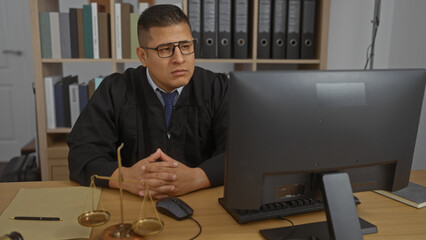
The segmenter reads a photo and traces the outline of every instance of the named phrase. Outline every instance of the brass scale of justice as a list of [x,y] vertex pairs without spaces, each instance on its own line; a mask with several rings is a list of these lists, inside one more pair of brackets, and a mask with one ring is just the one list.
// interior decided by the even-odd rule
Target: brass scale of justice
[[[123,202],[123,195],[122,182],[138,182],[135,180],[123,179],[122,170],[121,156],[120,152],[124,145],[123,143],[118,147],[117,152],[119,178],[117,179],[119,183],[120,201],[121,223],[112,226],[104,230],[102,239],[142,239],[136,235],[143,236],[153,235],[161,232],[164,227],[164,223],[160,218],[158,213],[155,207],[151,196],[149,192],[149,186],[145,184],[145,194],[143,198],[141,212],[139,219],[132,223],[124,223]],[[94,210],[94,192],[96,188],[94,180],[96,178],[106,180],[111,180],[111,177],[92,175],[91,180],[90,188],[92,188],[92,210],[87,211],[78,216],[78,221],[80,225],[88,227],[97,227],[106,224],[110,219],[110,213],[104,210],[101,204],[102,210]],[[146,204],[147,198],[147,194],[155,211],[156,218],[150,217],[146,217]]]

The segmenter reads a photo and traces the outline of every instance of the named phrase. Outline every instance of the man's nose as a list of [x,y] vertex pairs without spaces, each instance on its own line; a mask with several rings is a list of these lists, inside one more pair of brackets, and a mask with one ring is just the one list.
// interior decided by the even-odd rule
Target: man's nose
[[180,49],[178,45],[175,45],[174,48],[174,53],[172,57],[174,62],[178,62],[180,63],[184,61],[184,55],[182,54]]

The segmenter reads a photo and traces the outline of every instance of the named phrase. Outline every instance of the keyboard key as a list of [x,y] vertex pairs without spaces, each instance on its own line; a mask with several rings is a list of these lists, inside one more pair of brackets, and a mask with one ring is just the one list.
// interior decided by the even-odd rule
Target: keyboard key
[[291,207],[296,207],[298,205],[296,200],[291,201],[287,202],[289,203]]

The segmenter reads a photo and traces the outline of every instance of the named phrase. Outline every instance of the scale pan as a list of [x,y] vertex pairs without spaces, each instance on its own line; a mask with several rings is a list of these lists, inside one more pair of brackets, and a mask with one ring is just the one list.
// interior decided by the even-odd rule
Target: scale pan
[[100,226],[106,223],[110,220],[110,214],[108,211],[100,210],[91,210],[93,211],[88,211],[82,214],[78,217],[78,222],[83,226],[89,227],[93,227]]
[[143,218],[145,219],[140,219],[136,221],[132,224],[132,230],[137,234],[143,236],[153,235],[158,233],[162,231],[164,225],[163,221],[160,220],[156,218]]

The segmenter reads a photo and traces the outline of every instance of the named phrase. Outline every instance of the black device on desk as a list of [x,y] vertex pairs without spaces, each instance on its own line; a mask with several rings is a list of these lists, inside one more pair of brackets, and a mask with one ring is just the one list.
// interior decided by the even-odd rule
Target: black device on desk
[[156,204],[156,209],[161,213],[180,221],[191,217],[194,211],[189,205],[182,200],[178,198],[174,197],[169,197],[158,200]]
[[283,207],[282,202],[305,201],[316,203],[323,201],[327,216],[327,223],[303,225],[283,229],[261,230],[262,234],[266,239],[316,237],[322,239],[362,239],[361,228],[365,221],[359,220],[353,200],[352,192],[380,189],[394,191],[407,186],[409,178],[422,105],[426,79],[426,71],[421,69],[399,69],[401,70],[343,71],[286,71],[234,72],[230,74],[230,109],[225,168],[224,199],[220,203],[229,212],[249,213],[258,211],[261,206],[278,204]]
[[[254,209],[227,208],[224,204],[224,198],[219,198],[218,201],[238,223],[243,224],[247,223],[252,222],[274,218],[280,218],[297,214],[307,213],[317,211],[324,210],[324,204],[322,199],[316,199],[309,197],[311,198],[301,198],[293,200],[286,201],[286,200],[268,203],[260,205],[258,208]],[[361,204],[360,200],[354,196],[354,201],[356,205]]]
[[159,212],[175,219],[179,221],[187,219],[189,219],[195,222],[199,228],[199,230],[197,234],[193,237],[190,239],[194,239],[201,235],[202,229],[202,227],[200,223],[195,219],[192,216],[194,212],[194,210],[185,202],[179,198],[175,197],[169,197],[158,200],[156,204],[156,208]]

